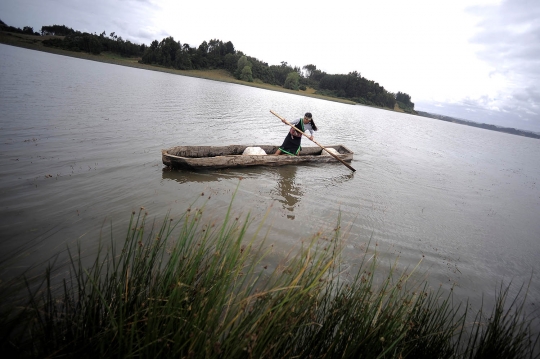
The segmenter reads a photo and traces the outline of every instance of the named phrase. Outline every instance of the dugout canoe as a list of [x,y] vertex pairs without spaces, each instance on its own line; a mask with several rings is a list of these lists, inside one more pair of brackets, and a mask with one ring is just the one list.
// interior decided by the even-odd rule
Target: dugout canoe
[[[333,156],[325,155],[321,155],[322,151],[321,147],[303,147],[299,156],[279,155],[280,156],[273,155],[279,146],[265,145],[230,145],[228,146],[179,146],[162,150],[162,160],[164,165],[171,168],[182,169],[214,169],[236,167],[295,165],[309,163],[340,163]],[[348,162],[352,161],[353,157],[353,151],[342,145],[325,146],[325,147],[334,149],[339,153],[338,157],[342,160]],[[261,147],[268,155],[241,155],[247,147]]]

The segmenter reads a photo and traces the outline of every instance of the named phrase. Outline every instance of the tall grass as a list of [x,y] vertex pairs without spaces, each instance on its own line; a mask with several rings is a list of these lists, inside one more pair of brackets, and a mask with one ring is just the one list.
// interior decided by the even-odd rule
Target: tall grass
[[453,297],[430,289],[424,282],[411,279],[411,271],[399,273],[397,263],[386,269],[383,281],[376,280],[375,272],[380,270],[376,252],[366,252],[359,270],[353,273],[340,261],[341,243],[339,226],[325,235],[318,233],[303,243],[298,251],[285,256],[270,270],[267,259],[272,247],[266,245],[257,230],[249,238],[247,228],[254,225],[248,216],[241,219],[232,217],[230,208],[220,223],[203,220],[204,208],[188,210],[181,219],[174,221],[167,218],[158,226],[148,222],[143,210],[132,215],[123,247],[117,248],[112,238],[109,245],[102,244],[92,265],[84,266],[80,247],[70,254],[69,272],[60,280],[53,267],[47,268],[37,286],[28,279],[23,303],[11,295],[5,283],[2,287],[2,303],[0,315],[1,350],[14,357],[83,357],[266,358],[334,358],[338,357],[369,358],[515,358],[538,357],[538,338],[531,333],[531,318],[526,318],[520,300],[507,304],[508,289],[501,288],[496,307],[487,319],[481,312],[471,317],[464,306],[453,304]]

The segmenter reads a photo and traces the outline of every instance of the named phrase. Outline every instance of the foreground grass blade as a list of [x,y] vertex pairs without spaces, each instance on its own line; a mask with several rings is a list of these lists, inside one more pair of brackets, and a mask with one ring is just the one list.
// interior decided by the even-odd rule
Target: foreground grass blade
[[539,351],[538,334],[532,334],[539,317],[527,317],[524,311],[525,293],[521,293],[508,304],[508,287],[501,286],[495,307],[489,318],[484,318],[482,310],[471,317],[464,306],[454,303],[452,293],[431,289],[417,272],[419,267],[399,273],[397,261],[385,267],[381,265],[377,253],[367,249],[358,270],[352,273],[341,259],[342,242],[339,222],[330,236],[319,233],[304,242],[297,252],[287,254],[270,271],[267,256],[272,250],[259,235],[260,227],[250,239],[247,234],[252,221],[248,215],[241,219],[232,215],[230,206],[221,222],[203,220],[204,205],[199,209],[189,209],[179,220],[171,221],[167,216],[160,225],[148,224],[144,210],[132,214],[125,240],[119,249],[112,237],[107,248],[102,242],[91,266],[84,266],[80,247],[74,252],[69,248],[69,272],[54,272],[54,262],[47,267],[41,278],[23,278],[0,284],[0,324],[2,340],[0,349],[12,357],[124,357],[285,358],[301,357],[322,358],[503,358],[536,358]]

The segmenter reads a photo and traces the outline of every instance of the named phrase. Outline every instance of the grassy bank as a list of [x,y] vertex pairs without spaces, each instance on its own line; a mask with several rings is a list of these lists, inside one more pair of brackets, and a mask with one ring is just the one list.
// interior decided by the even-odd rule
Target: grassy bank
[[52,36],[38,36],[6,32],[0,31],[0,43],[60,55],[101,62],[130,67],[173,74],[207,79],[217,81],[232,83],[275,91],[310,97],[348,104],[355,104],[355,102],[349,100],[315,94],[315,89],[309,88],[304,91],[297,91],[286,89],[282,87],[263,83],[242,81],[235,78],[225,70],[218,69],[214,70],[180,70],[139,63],[140,58],[126,58],[113,53],[105,52],[99,55],[94,55],[89,53],[69,51],[57,48],[49,47],[43,45],[42,41]]
[[[278,264],[267,259],[273,250],[256,231],[252,238],[246,235],[248,227],[256,225],[248,217],[237,218],[228,211],[221,221],[206,221],[203,207],[186,211],[180,220],[173,221],[167,218],[157,226],[148,223],[144,210],[132,215],[122,248],[116,248],[114,240],[102,242],[101,250],[91,265],[83,266],[80,249],[72,251],[69,269],[56,270],[51,266],[38,278],[2,283],[0,322],[2,334],[1,350],[12,357],[129,357],[252,358],[333,358],[337,357],[390,358],[533,358],[534,349],[538,351],[538,337],[531,334],[531,320],[524,315],[522,300],[507,301],[507,290],[501,289],[496,307],[489,313],[470,313],[453,301],[453,297],[431,289],[421,280],[415,280],[414,271],[398,272],[397,267],[379,269],[377,251],[367,250],[358,270],[353,270],[340,260],[342,242],[339,225],[328,233],[318,233],[303,242],[297,252],[284,256]],[[25,282],[18,293],[13,289]]]

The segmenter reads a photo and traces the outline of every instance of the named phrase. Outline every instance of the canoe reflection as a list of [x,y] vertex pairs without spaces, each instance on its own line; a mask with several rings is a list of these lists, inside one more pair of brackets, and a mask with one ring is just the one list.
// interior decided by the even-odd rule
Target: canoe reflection
[[222,179],[231,176],[224,176],[222,173],[214,171],[199,171],[201,172],[182,170],[172,170],[165,167],[162,171],[162,179],[173,180],[180,183],[197,182],[211,182],[218,181]]
[[291,220],[295,219],[294,211],[298,206],[306,191],[306,187],[310,183],[303,183],[307,180],[309,182],[316,181],[319,183],[326,183],[326,188],[347,181],[354,177],[354,173],[352,172],[335,176],[332,166],[328,167],[328,171],[320,169],[314,172],[313,169],[309,169],[310,176],[306,178],[306,171],[300,171],[305,175],[298,175],[299,166],[279,166],[277,167],[266,167],[201,171],[177,170],[164,168],[162,172],[162,178],[175,181],[182,184],[192,182],[217,182],[231,180],[237,180],[242,177],[245,181],[241,188],[247,192],[274,200],[281,204],[286,213],[286,218]]
[[200,170],[195,171],[187,170],[170,169],[165,166],[162,171],[162,179],[173,180],[180,183],[199,182],[199,183],[208,182],[215,182],[224,180],[253,179],[258,179],[268,177],[268,171],[263,168],[252,168],[228,169]]

